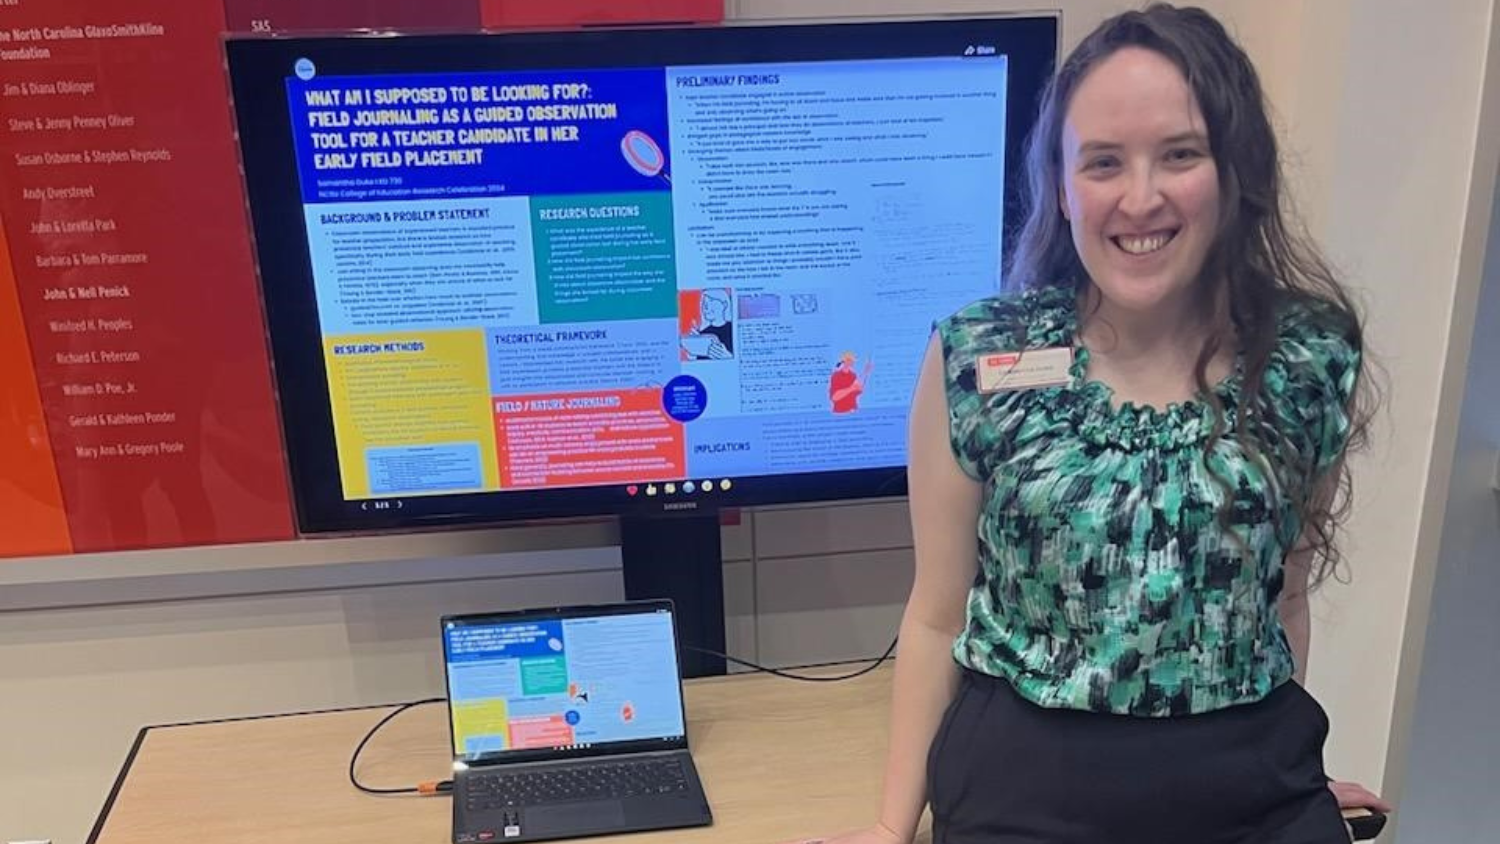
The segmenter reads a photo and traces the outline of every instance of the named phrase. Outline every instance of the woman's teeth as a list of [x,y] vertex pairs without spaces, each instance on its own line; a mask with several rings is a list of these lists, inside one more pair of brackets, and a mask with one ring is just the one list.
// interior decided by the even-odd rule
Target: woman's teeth
[[1125,252],[1136,255],[1142,255],[1157,251],[1166,245],[1172,238],[1174,234],[1164,233],[1143,236],[1115,236],[1114,241]]

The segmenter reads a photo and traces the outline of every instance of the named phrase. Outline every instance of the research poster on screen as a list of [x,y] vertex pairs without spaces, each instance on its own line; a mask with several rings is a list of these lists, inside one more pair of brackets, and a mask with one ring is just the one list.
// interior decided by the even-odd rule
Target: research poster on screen
[[1006,76],[1004,56],[723,66],[350,76],[323,75],[306,59],[288,71],[287,88],[344,493],[350,499],[810,472],[904,464],[906,411],[933,320],[993,291],[1000,279]]

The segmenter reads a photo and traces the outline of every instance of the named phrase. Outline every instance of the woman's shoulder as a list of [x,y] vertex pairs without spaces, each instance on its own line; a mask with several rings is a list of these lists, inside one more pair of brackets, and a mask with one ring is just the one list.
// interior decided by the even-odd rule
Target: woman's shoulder
[[1347,410],[1353,398],[1363,366],[1364,351],[1360,323],[1355,314],[1340,304],[1305,294],[1287,294],[1277,307],[1278,337],[1265,370],[1264,382],[1271,407],[1284,422],[1291,438],[1313,438],[1303,446],[1311,453],[1335,454],[1339,449],[1329,446],[1348,430]]
[[1286,292],[1281,295],[1277,303],[1276,312],[1279,336],[1314,341],[1326,339],[1358,339],[1358,322],[1354,315],[1342,304],[1309,294],[1297,292]]
[[1072,342],[1064,337],[1070,333],[1075,296],[1070,288],[1046,287],[1004,292],[971,302],[938,322],[936,326],[946,347],[951,350],[991,351],[996,349],[1015,350]]
[[1351,367],[1358,368],[1362,350],[1362,336],[1359,322],[1355,315],[1341,304],[1306,294],[1288,293],[1283,296],[1277,307],[1277,344],[1273,359],[1287,368],[1290,376],[1306,370],[1326,377],[1329,369],[1340,370]]
[[1357,316],[1342,305],[1305,294],[1289,295],[1279,304],[1277,341],[1266,366],[1264,378],[1265,397],[1285,439],[1294,447],[1299,462],[1309,479],[1321,477],[1342,454],[1354,425],[1351,410],[1363,367],[1362,330]]
[[981,480],[989,477],[990,467],[1007,453],[1014,429],[1028,415],[1003,411],[1015,402],[1036,402],[1039,392],[1023,390],[986,394],[979,389],[979,362],[984,355],[1071,344],[1075,295],[1070,288],[1039,288],[1002,293],[967,304],[935,325],[943,353],[944,388],[949,408],[951,445],[960,466],[972,479]]

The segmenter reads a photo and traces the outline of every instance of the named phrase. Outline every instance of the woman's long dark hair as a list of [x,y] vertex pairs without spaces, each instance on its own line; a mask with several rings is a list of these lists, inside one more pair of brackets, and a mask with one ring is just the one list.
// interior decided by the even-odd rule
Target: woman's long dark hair
[[[1228,337],[1237,340],[1242,368],[1241,397],[1234,419],[1239,441],[1252,459],[1274,472],[1297,510],[1308,545],[1315,554],[1314,581],[1319,583],[1339,568],[1338,532],[1347,515],[1353,485],[1344,461],[1314,488],[1287,480],[1296,477],[1297,457],[1282,452],[1285,439],[1262,427],[1272,418],[1262,394],[1265,373],[1278,336],[1277,313],[1288,300],[1299,300],[1337,321],[1332,327],[1363,349],[1362,318],[1338,277],[1286,208],[1277,145],[1257,73],[1248,57],[1216,19],[1202,9],[1158,3],[1108,19],[1077,46],[1044,91],[1039,117],[1026,149],[1025,217],[1007,273],[1008,284],[1023,287],[1073,287],[1081,292],[1089,282],[1060,205],[1062,132],[1068,106],[1079,84],[1095,66],[1124,47],[1144,48],[1164,56],[1182,72],[1204,117],[1219,180],[1220,226],[1199,277],[1208,301],[1225,303],[1210,310],[1216,323],[1196,358],[1195,378],[1199,392],[1213,405],[1215,426],[1203,449],[1206,456],[1226,431],[1225,408],[1207,382],[1206,370]],[[1352,404],[1347,452],[1365,447],[1376,398],[1367,363],[1362,363]],[[1219,521],[1227,529],[1231,492],[1225,478],[1215,476],[1227,499]]]

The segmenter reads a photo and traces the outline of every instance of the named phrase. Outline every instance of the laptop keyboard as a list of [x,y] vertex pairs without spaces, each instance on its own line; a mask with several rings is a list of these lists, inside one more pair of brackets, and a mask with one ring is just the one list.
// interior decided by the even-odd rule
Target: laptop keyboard
[[478,773],[471,769],[468,773],[464,793],[467,810],[478,811],[581,800],[623,798],[687,791],[687,777],[678,759],[653,759],[625,762],[600,762],[514,772]]

